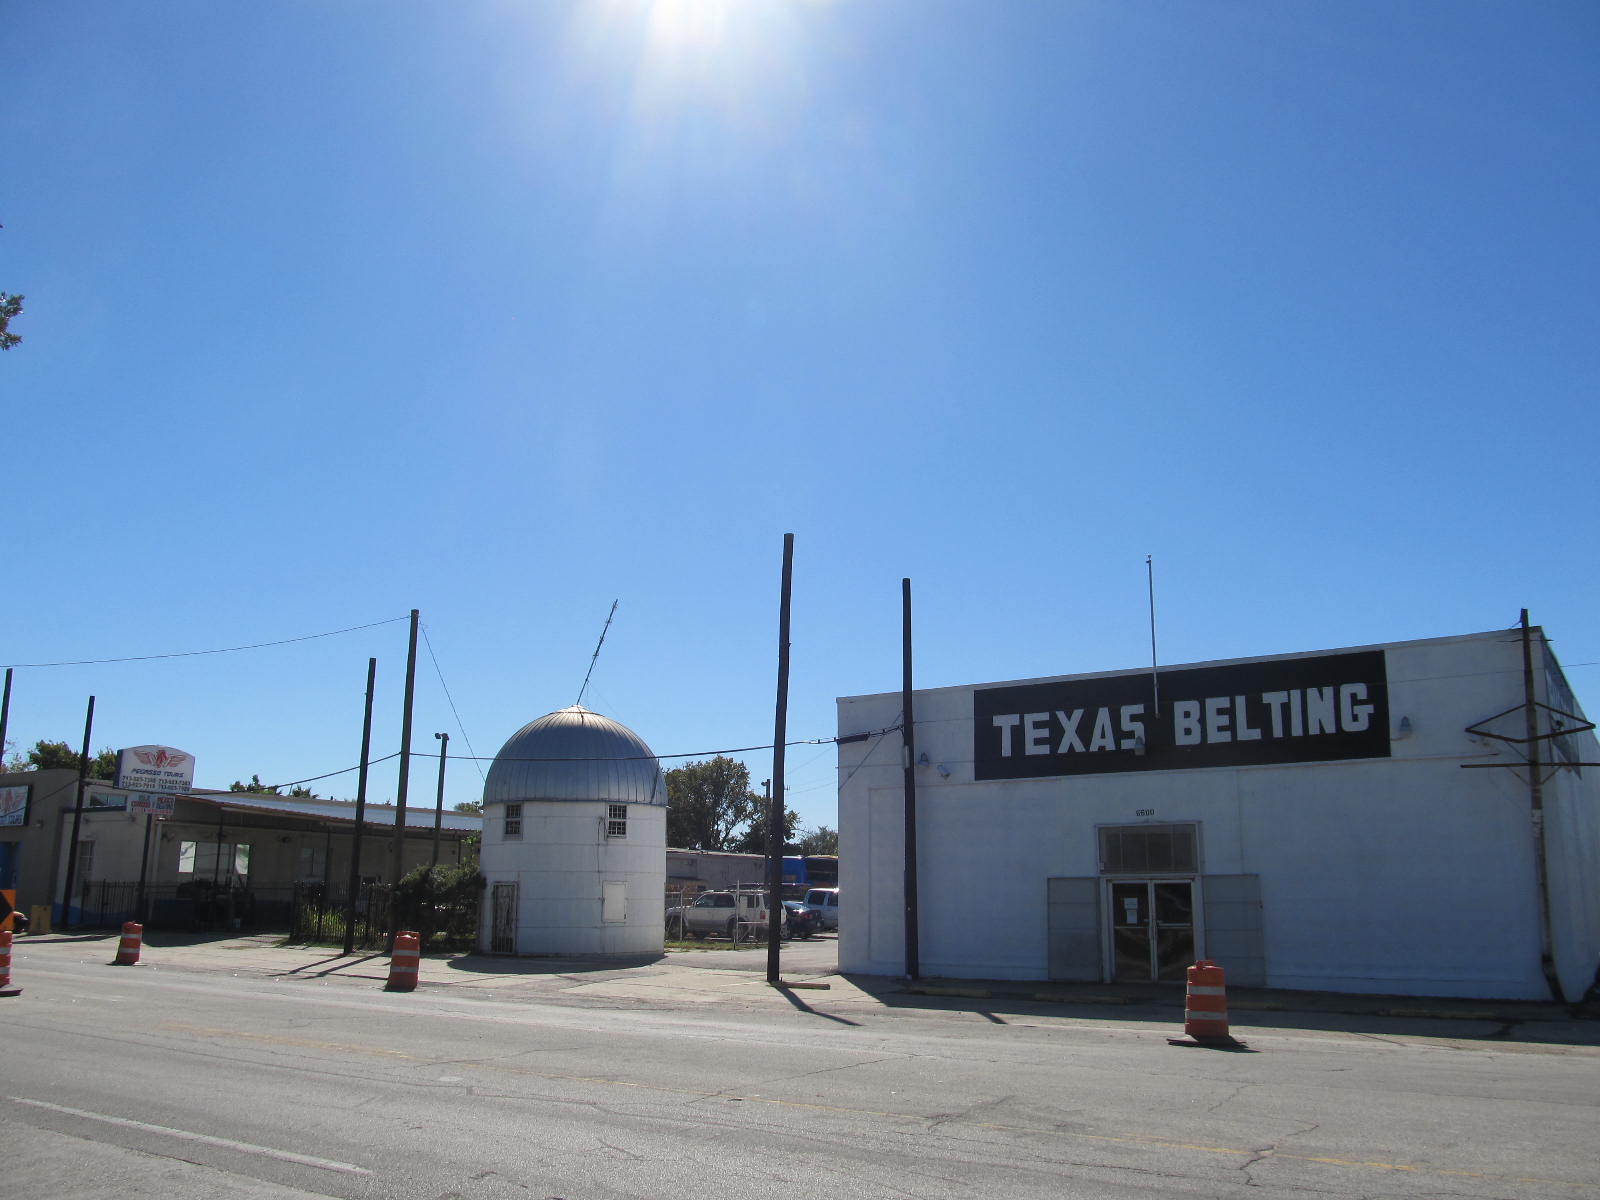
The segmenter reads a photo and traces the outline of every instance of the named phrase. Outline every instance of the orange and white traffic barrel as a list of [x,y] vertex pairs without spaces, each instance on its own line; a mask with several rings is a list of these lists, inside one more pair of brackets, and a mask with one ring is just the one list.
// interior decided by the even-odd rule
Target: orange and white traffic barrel
[[0,996],[14,996],[20,994],[21,988],[11,986],[11,965],[13,934],[10,930],[0,931]]
[[404,931],[397,934],[392,952],[390,972],[386,990],[393,991],[410,991],[416,989],[420,967],[420,938],[416,932]]
[[135,965],[139,961],[142,943],[142,924],[127,921],[122,925],[119,946],[113,965]]
[[1229,1030],[1224,969],[1211,960],[1202,960],[1187,969],[1187,989],[1184,1033],[1199,1041],[1229,1038]]

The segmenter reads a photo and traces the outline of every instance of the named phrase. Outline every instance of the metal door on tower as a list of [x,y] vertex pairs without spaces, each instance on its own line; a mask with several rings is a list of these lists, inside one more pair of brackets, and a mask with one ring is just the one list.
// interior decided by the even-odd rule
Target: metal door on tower
[[491,890],[491,921],[490,952],[509,954],[516,953],[516,914],[518,885],[513,882],[495,882]]

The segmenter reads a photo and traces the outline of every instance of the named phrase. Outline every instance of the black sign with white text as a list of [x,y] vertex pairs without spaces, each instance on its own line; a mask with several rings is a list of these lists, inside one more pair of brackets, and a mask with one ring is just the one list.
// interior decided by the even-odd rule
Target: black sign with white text
[[1159,712],[1149,674],[980,689],[974,692],[975,779],[1008,779],[1114,772],[1186,769],[1386,757],[1390,754],[1386,659],[1380,650],[1158,672]]

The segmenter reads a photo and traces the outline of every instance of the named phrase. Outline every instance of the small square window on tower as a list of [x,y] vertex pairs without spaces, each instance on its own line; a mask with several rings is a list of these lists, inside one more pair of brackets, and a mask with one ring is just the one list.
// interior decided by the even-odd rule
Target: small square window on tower
[[625,838],[627,833],[627,806],[623,804],[609,804],[606,834],[607,838]]

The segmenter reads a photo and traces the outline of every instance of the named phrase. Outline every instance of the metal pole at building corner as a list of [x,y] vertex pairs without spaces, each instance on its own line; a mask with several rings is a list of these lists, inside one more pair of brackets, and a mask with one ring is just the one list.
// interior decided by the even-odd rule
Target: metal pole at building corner
[[903,726],[902,730],[904,850],[903,897],[905,970],[908,979],[920,979],[918,853],[916,778],[916,761],[913,672],[911,579],[903,578],[902,584],[903,634],[902,638],[903,678],[902,694]]

